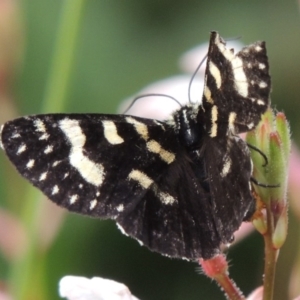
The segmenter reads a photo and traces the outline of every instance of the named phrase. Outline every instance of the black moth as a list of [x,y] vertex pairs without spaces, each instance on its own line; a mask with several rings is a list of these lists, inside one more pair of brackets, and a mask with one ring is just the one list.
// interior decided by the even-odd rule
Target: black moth
[[2,126],[0,144],[20,173],[54,202],[71,211],[95,217],[114,219],[122,230],[130,236],[135,238],[152,250],[171,257],[195,260],[199,258],[209,259],[219,253],[221,245],[232,242],[234,233],[244,220],[248,220],[254,212],[255,206],[251,185],[252,164],[247,144],[236,134],[254,129],[269,106],[270,80],[268,61],[264,42],[257,42],[244,48],[235,55],[233,49],[227,49],[224,42],[217,32],[212,32],[208,51],[203,100],[201,105],[189,104],[179,109],[166,122],[124,115],[84,114],[57,114],[37,115],[19,118],[8,122]]

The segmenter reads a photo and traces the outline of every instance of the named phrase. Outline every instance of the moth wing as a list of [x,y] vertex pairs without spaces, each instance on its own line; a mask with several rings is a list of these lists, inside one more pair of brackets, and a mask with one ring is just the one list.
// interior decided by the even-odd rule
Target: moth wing
[[232,238],[234,233],[245,219],[253,214],[255,209],[255,201],[253,197],[250,179],[252,172],[252,164],[248,148],[245,142],[237,136],[232,136],[226,142],[219,139],[210,139],[206,146],[205,157],[210,188],[212,207],[214,212],[216,228],[222,238],[222,243],[228,243]]
[[223,123],[228,122],[229,114],[234,113],[231,117],[234,121],[235,129],[235,133],[248,131],[256,127],[261,118],[261,115],[266,111],[269,106],[270,102],[269,96],[271,88],[271,79],[269,73],[268,57],[267,56],[265,42],[257,42],[245,47],[235,55],[233,49],[226,48],[226,44],[217,32],[211,32],[210,43],[208,53],[207,65],[205,75],[205,84],[203,96],[203,106],[208,111],[214,104],[218,109],[218,122]]
[[105,218],[114,218],[119,215],[126,206],[134,206],[136,202],[140,201],[148,188],[175,158],[175,154],[168,148],[176,149],[177,143],[173,131],[166,130],[167,125],[157,121],[127,116],[91,114],[75,114],[71,115],[59,114],[50,114],[19,118],[8,122],[2,127],[1,142],[9,158],[23,177],[27,179],[50,199],[57,204],[75,212]]
[[192,167],[192,163],[183,152],[176,161],[172,163],[145,194],[142,201],[140,201],[134,210],[125,212],[116,219],[118,223],[124,230],[128,234],[136,238],[151,249],[165,255],[173,257],[190,259],[194,260],[201,258],[209,259],[220,252],[221,238],[216,230],[214,216],[212,209],[210,194],[204,190]]

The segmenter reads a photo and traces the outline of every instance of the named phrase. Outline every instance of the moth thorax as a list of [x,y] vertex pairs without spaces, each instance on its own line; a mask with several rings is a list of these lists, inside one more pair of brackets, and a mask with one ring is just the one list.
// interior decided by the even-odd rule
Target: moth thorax
[[189,149],[194,149],[198,147],[199,147],[203,135],[201,133],[203,130],[197,121],[196,115],[192,108],[188,107],[179,111],[176,120],[178,123],[178,132],[179,138],[184,145]]

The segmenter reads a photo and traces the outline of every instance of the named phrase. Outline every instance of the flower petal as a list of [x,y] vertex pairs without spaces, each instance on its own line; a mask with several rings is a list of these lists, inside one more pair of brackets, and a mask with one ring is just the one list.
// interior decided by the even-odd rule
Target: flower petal
[[98,277],[94,277],[90,279],[84,277],[74,276],[64,276],[60,281],[59,286],[59,290],[60,296],[68,299],[69,300],[139,300],[133,296],[128,288],[124,284],[111,280]]

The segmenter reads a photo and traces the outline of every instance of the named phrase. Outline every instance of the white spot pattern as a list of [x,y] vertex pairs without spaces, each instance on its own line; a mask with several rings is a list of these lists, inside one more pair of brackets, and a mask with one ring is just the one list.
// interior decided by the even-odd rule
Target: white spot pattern
[[49,138],[49,134],[46,133],[42,134],[39,138],[39,140],[47,140]]
[[177,200],[174,197],[167,193],[161,192],[159,192],[158,195],[159,198],[162,203],[166,205],[171,205]]
[[41,174],[39,178],[39,181],[44,181],[47,177],[48,172],[45,172]]
[[34,158],[33,160],[32,158],[31,161],[30,159],[26,165],[27,168],[30,169],[34,166],[35,162]]
[[46,127],[44,123],[41,119],[38,119],[34,120],[34,126],[35,126],[37,131],[39,132],[46,133]]
[[262,47],[258,45],[256,45],[255,48],[256,51],[259,52],[262,50]]
[[71,205],[75,203],[78,199],[78,196],[79,195],[75,194],[71,196],[69,200],[69,202]]
[[262,81],[259,83],[259,87],[262,88],[266,88],[268,86],[267,83],[266,83]]
[[220,70],[218,68],[214,63],[210,61],[209,64],[209,71],[214,78],[216,83],[217,88],[220,89],[222,81]]
[[211,96],[211,92],[209,88],[206,86],[205,85],[204,91],[204,95],[207,101],[208,102],[212,104],[214,103],[214,101]]
[[220,51],[227,60],[230,61],[234,58],[234,54],[231,50],[226,48],[224,44],[221,42],[219,34],[218,34],[216,38],[216,44]]
[[150,178],[144,173],[138,170],[133,170],[129,173],[128,178],[136,181],[140,184],[139,185],[146,189],[150,188],[149,187],[153,182],[154,181]]
[[[14,133],[12,136],[12,138],[19,138],[22,136],[18,133]],[[2,125],[2,127],[3,127],[3,126]]]
[[158,154],[161,158],[162,160],[169,164],[173,162],[175,159],[175,155],[172,153],[162,148],[162,147],[159,143],[154,140],[150,140],[146,145],[148,150],[151,152]]
[[252,122],[250,123],[246,126],[250,129],[254,128],[254,123]]
[[61,161],[56,161],[51,165],[54,167],[55,167],[61,163]]
[[263,100],[257,99],[257,101],[256,101],[258,105],[265,105],[265,102]]
[[24,144],[23,144],[18,148],[17,153],[18,156],[20,154],[27,150],[27,146]]
[[117,206],[116,210],[119,212],[123,212],[124,210],[124,206],[125,205],[121,204]]
[[124,139],[118,135],[117,129],[115,123],[112,121],[106,120],[102,121],[102,122],[104,130],[104,135],[106,139],[109,143],[113,145],[120,144],[124,142]]
[[104,167],[100,164],[95,163],[83,154],[83,148],[86,140],[86,136],[83,133],[80,126],[78,120],[64,119],[59,122],[59,126],[66,136],[71,144],[71,148],[69,158],[70,163],[79,173],[87,182],[96,186],[100,186],[104,180],[105,174]]
[[216,105],[215,104],[212,108],[211,113],[211,121],[212,125],[210,135],[210,137],[216,137],[217,135],[217,125],[218,113],[218,109]]
[[233,134],[235,130],[234,124],[237,114],[235,112],[231,112],[229,115],[228,121],[229,125],[229,129],[230,129]]
[[224,163],[221,173],[221,177],[223,177],[227,176],[228,172],[229,173],[231,166],[232,162],[230,158],[228,157],[226,157],[226,161],[225,159]]
[[126,117],[126,122],[133,125],[138,134],[145,140],[147,140],[149,139],[149,135],[147,125],[144,124],[131,117]]
[[240,57],[236,57],[231,61],[234,78],[235,88],[236,90],[241,96],[246,97],[248,96],[248,84],[247,80],[246,75],[243,68],[243,62],[241,58]]
[[49,154],[49,153],[53,152],[53,146],[52,145],[48,145],[45,149],[44,152],[45,154]]
[[91,201],[90,202],[90,210],[93,210],[97,204],[97,200],[95,199]]
[[54,195],[58,193],[59,191],[59,189],[57,185],[55,185],[52,190],[52,195]]

